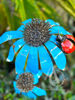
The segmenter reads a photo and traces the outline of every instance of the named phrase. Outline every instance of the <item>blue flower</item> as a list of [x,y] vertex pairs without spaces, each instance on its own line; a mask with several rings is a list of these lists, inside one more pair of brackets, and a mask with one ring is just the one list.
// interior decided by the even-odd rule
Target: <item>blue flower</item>
[[[59,34],[64,34],[62,35],[71,34],[68,32],[62,27],[57,23],[50,19],[46,20],[47,21],[43,21],[36,19],[29,19],[21,23],[24,25],[22,25],[15,31],[9,31],[4,33],[0,38],[0,44],[1,44],[9,40],[15,39],[19,39],[10,47],[9,54],[7,60],[9,62],[13,61],[15,55],[19,50],[18,56],[17,54],[15,62],[16,70],[16,71],[19,75],[22,72],[24,72],[24,68],[26,65],[26,71],[28,71],[28,70],[34,74],[36,74],[37,73],[39,69],[41,69],[43,73],[47,75],[47,76],[52,74],[53,72],[53,62],[54,61],[59,69],[64,70],[64,69],[66,65],[66,59],[65,55],[61,49],[55,44],[57,44],[56,37],[56,33],[57,35],[59,31]],[[51,60],[53,59],[53,61]]]
[[36,98],[36,96],[42,96],[46,95],[46,91],[36,86],[38,82],[38,77],[39,79],[42,73],[40,72],[39,71],[40,75],[39,77],[38,74],[34,75],[28,72],[23,72],[25,73],[18,74],[16,77],[16,81],[13,82],[13,85],[16,93],[18,94],[22,93],[21,94],[29,97],[30,98]]

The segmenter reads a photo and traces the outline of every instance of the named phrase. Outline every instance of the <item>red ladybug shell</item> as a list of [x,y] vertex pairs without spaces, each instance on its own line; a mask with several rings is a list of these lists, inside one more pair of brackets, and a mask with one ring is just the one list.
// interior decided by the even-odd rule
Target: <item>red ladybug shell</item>
[[[74,43],[73,43],[69,40],[68,39],[64,40],[61,44],[62,48],[65,53],[71,53],[75,51],[75,47]],[[66,37],[74,41],[75,43],[75,38],[71,35],[66,35]]]

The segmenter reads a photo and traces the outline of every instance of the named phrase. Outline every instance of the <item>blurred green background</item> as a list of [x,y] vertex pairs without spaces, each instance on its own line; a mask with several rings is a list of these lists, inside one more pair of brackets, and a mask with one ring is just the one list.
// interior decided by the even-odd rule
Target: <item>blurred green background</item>
[[[5,31],[10,30],[16,30],[21,24],[21,22],[29,18],[33,18],[48,19],[52,19],[55,21],[60,23],[66,30],[70,32],[75,36],[75,0],[0,0],[0,37]],[[42,88],[47,90],[47,96],[42,97],[38,97],[37,100],[75,100],[75,53],[71,53],[73,54],[66,55],[67,59],[67,64],[66,69],[63,73],[65,76],[65,80],[62,85],[57,84],[56,86],[52,87],[50,83],[49,84],[49,79],[45,80],[45,76],[42,77],[42,82],[40,85]],[[9,51],[9,47],[13,44],[14,41],[10,41],[1,45],[0,46],[0,100],[32,100],[28,98],[21,95],[19,95],[15,94],[13,87],[13,80],[15,80],[15,71],[14,66],[15,68],[14,61],[11,63],[6,62],[6,59]]]

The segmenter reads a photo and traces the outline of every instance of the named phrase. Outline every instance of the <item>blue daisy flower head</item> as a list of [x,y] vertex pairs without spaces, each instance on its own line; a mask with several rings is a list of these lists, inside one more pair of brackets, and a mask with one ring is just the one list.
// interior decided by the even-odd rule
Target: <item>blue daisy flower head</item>
[[30,98],[36,98],[38,96],[42,96],[46,95],[46,91],[38,87],[37,86],[38,81],[36,80],[39,80],[37,73],[36,75],[31,74],[33,73],[27,72],[23,72],[25,73],[18,74],[16,77],[16,81],[13,82],[13,85],[16,93],[19,94],[21,93],[22,94],[29,97]]
[[65,55],[62,50],[61,50],[57,44],[56,37],[56,35],[59,31],[59,34],[64,34],[62,35],[71,34],[64,29],[64,28],[59,25],[59,23],[57,23],[50,19],[43,21],[45,20],[35,19],[29,19],[25,21],[24,21],[20,27],[15,31],[10,31],[6,32],[1,36],[0,37],[0,44],[1,44],[9,40],[15,39],[19,39],[10,47],[9,54],[7,60],[9,62],[11,62],[14,58],[15,54],[19,51],[18,55],[16,57],[15,64],[16,72],[19,74],[24,71],[24,67],[26,67],[26,70],[32,72],[34,74],[38,73],[39,70],[41,70],[44,74],[48,76],[52,74],[54,69],[53,66],[53,62],[55,62],[55,63],[59,69],[64,70],[64,69],[66,65],[66,59]]

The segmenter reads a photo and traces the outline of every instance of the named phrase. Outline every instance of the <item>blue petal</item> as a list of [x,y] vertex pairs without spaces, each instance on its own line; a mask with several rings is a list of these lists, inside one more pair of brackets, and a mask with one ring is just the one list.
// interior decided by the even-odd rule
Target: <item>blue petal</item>
[[42,75],[42,73],[40,69],[38,73],[34,75],[34,84],[37,84],[39,80],[39,79]]
[[[22,48],[18,54],[15,61],[16,72],[19,74],[23,73],[24,71],[25,62],[30,49],[31,48],[27,45],[23,45],[25,46],[23,47]],[[26,69],[28,72],[27,66]]]
[[59,43],[56,41],[56,37],[58,36],[52,35],[51,36],[49,40],[57,44]]
[[42,71],[40,69],[39,71],[36,75],[39,79],[42,75]]
[[35,74],[34,77],[34,83],[32,84],[37,84],[39,81],[37,76]]
[[41,46],[38,48],[39,52],[40,64],[41,64],[42,72],[46,74],[47,75],[51,75],[53,72],[53,64],[51,59],[46,49],[42,46]]
[[19,31],[24,31],[25,26],[23,25],[22,25],[16,30]]
[[37,74],[39,69],[37,68],[39,68],[38,61],[38,57],[37,48],[35,47],[31,47],[29,54],[27,63],[27,67],[30,71],[31,72],[34,74]]
[[28,23],[32,21],[32,19],[29,19],[22,22],[25,26],[27,23]]
[[59,25],[59,23],[53,21],[52,19],[49,19],[44,22],[49,22],[50,25]]
[[19,74],[16,75],[16,80],[20,79],[19,78]]
[[59,23],[52,21],[54,20],[49,19],[44,22],[49,22],[51,26],[52,25],[56,25],[57,26],[53,26],[50,30],[51,31],[50,34],[57,34],[57,33],[66,35],[67,34],[71,35],[71,33],[70,33],[63,28],[64,27],[59,26]]
[[[23,39],[21,39],[17,40],[10,48],[9,53],[7,60],[9,62],[13,61],[14,57],[16,53],[25,43]],[[13,47],[14,45],[14,49]]]
[[13,39],[22,38],[23,37],[22,32],[18,31],[7,31],[9,32],[5,32],[0,38],[0,44],[1,44],[9,40]]
[[16,90],[16,82],[14,80],[13,85]]
[[24,31],[25,26],[23,26],[26,25],[27,23],[31,22],[31,19],[27,19],[29,20],[25,20],[25,21],[21,23],[24,24],[24,25],[23,25],[22,25],[16,30],[21,31],[19,30]]
[[20,94],[20,90],[17,88],[16,83],[14,80],[13,85],[16,93]]
[[46,91],[42,89],[35,86],[32,91],[34,91],[32,92],[39,96],[43,96],[46,95]]
[[28,96],[27,93],[23,92],[22,91],[22,95],[27,96]]
[[48,49],[52,55],[56,64],[59,69],[64,70],[64,69],[66,65],[66,58],[64,53],[53,43],[49,41],[45,44]]
[[61,26],[55,26],[51,28],[50,31],[51,31],[50,34],[61,34],[65,35],[68,34],[72,34],[67,31]]
[[32,98],[36,98],[36,95],[31,92],[33,91],[29,91],[27,94],[28,97]]

